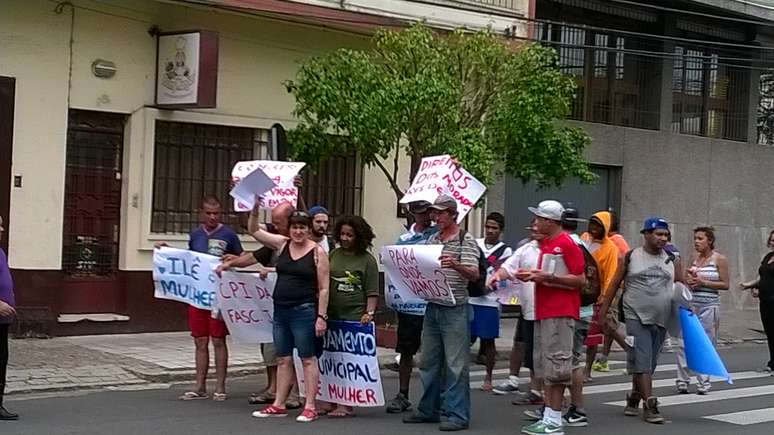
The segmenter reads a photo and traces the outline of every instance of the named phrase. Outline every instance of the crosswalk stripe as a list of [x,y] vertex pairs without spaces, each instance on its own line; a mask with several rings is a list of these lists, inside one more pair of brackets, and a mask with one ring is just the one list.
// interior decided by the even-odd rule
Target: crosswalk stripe
[[[601,394],[614,392],[627,391],[631,388],[631,382],[616,383],[593,385],[585,384],[583,390],[583,395]],[[730,374],[733,380],[744,380],[764,378],[772,376],[768,373],[753,371],[742,371],[740,372],[734,372]],[[675,378],[653,380],[653,388],[659,388],[673,386],[675,385]],[[470,382],[471,388],[480,388],[483,382]],[[496,378],[493,381],[494,386],[508,379]],[[519,383],[528,383],[530,379],[523,377],[519,379]],[[504,373],[509,373],[505,369]]]
[[[714,391],[707,395],[701,396],[692,394],[686,395],[675,395],[659,397],[658,402],[659,407],[673,406],[675,405],[692,404],[716,401],[731,399],[755,397],[774,394],[774,385],[765,385],[756,387],[740,388]],[[606,405],[621,406],[625,405],[626,401],[605,402]]]
[[[584,385],[583,392],[584,395],[597,394],[612,392],[627,391],[631,389],[632,382],[621,383],[598,385]],[[740,380],[761,378],[770,377],[771,374],[752,371],[731,373],[731,377],[735,380]],[[675,381],[674,377],[669,379],[653,380],[653,388],[658,388],[671,386],[675,386]]]
[[774,408],[766,408],[762,409],[759,409],[743,411],[731,413],[706,416],[703,418],[739,425],[748,425],[774,421]]

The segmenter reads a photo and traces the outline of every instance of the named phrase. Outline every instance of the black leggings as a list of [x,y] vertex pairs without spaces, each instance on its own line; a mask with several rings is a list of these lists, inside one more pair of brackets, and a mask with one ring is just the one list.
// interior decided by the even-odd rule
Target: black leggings
[[769,351],[769,360],[767,364],[774,371],[774,300],[760,300],[760,315],[762,323],[767,339]]
[[8,338],[9,324],[0,324],[0,406],[2,405],[6,382],[6,376],[9,351]]

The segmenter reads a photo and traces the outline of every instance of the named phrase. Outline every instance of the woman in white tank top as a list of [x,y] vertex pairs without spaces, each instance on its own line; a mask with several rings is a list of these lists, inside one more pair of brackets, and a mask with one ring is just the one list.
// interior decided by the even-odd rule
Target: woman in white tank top
[[[698,317],[705,331],[715,345],[719,327],[720,300],[719,291],[729,290],[729,278],[728,263],[726,257],[714,250],[715,236],[713,227],[699,227],[694,230],[694,245],[695,251],[690,268],[686,269],[685,282],[691,288],[692,294],[691,308]],[[677,391],[682,394],[687,394],[692,372],[688,369],[682,339],[677,354]],[[709,376],[696,374],[697,382],[697,394],[702,395],[707,394],[711,387]]]

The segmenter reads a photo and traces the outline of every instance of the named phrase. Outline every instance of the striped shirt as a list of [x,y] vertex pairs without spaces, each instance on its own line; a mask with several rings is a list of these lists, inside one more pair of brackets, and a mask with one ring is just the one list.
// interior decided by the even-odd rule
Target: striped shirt
[[[478,268],[479,250],[476,241],[470,233],[464,232],[464,239],[461,243],[458,233],[452,239],[445,242],[441,241],[440,236],[441,232],[439,231],[428,240],[427,244],[440,244],[444,245],[441,255],[446,255],[458,260],[462,266]],[[443,268],[442,270],[451,289],[457,306],[467,303],[468,295],[467,287],[469,281],[458,272],[450,268]]]
[[[692,269],[695,273],[697,277],[705,281],[711,281],[715,282],[720,281],[719,270],[716,261],[716,254],[714,254],[703,264],[699,264],[699,259],[694,260]],[[720,299],[718,290],[705,287],[698,287],[692,290],[693,296],[692,303],[700,305],[720,305]]]

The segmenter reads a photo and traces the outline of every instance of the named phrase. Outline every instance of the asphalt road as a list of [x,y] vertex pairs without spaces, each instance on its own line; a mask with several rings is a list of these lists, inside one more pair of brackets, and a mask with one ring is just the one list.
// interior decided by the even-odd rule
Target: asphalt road
[[[15,422],[0,422],[0,435],[79,434],[119,435],[140,434],[198,434],[265,433],[288,435],[309,432],[318,435],[393,435],[397,433],[438,434],[437,425],[403,425],[400,416],[386,414],[381,408],[359,410],[357,417],[344,420],[323,419],[303,426],[292,418],[260,420],[251,417],[252,407],[246,403],[246,397],[261,382],[256,378],[231,380],[229,401],[218,403],[211,401],[182,402],[175,399],[185,389],[185,385],[165,386],[139,391],[109,391],[68,393],[54,397],[38,396],[13,396],[6,405],[22,415],[22,420]],[[608,403],[623,401],[629,378],[620,373],[621,364],[614,364],[610,374],[599,376],[587,386],[586,405],[591,421],[587,428],[566,428],[568,434],[620,434],[635,435],[658,434],[747,434],[770,435],[774,432],[774,378],[754,371],[763,364],[764,345],[738,345],[721,351],[727,366],[739,378],[732,386],[720,381],[714,382],[712,391],[708,396],[676,395],[673,384],[674,371],[669,365],[675,363],[673,354],[662,354],[662,364],[656,377],[664,385],[656,390],[662,401],[661,411],[670,421],[661,427],[644,423],[640,418],[623,417],[621,405]],[[510,405],[510,398],[486,394],[476,389],[482,378],[481,366],[474,366],[472,379],[473,418],[470,430],[464,433],[491,433],[514,434],[526,423],[522,418],[524,408]],[[382,371],[386,397],[391,397],[396,393],[397,379],[395,372]],[[420,389],[419,381],[415,380],[411,399],[416,399]],[[508,371],[499,366],[497,378],[505,378]],[[622,354],[614,354],[611,359],[622,360]],[[706,417],[725,419],[733,423],[710,419]]]

